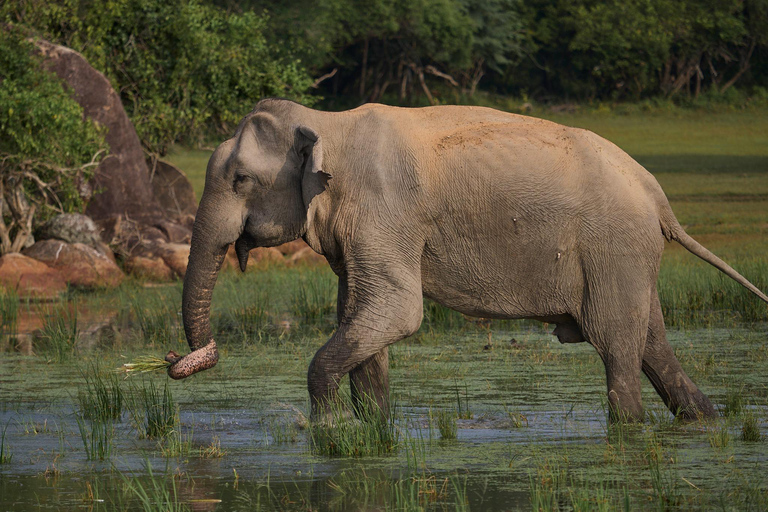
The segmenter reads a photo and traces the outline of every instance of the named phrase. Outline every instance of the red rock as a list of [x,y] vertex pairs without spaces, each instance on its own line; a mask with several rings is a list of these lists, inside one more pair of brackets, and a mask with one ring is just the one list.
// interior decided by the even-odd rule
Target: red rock
[[188,265],[190,249],[190,245],[186,244],[167,243],[157,245],[155,252],[174,273],[180,278],[184,277]]
[[303,239],[299,238],[299,239],[289,242],[283,244],[276,247],[276,249],[282,253],[283,255],[290,256],[308,247],[306,243]]
[[108,257],[101,252],[90,246],[81,243],[69,244],[60,240],[50,239],[38,242],[24,251],[24,255],[42,262],[60,272],[66,282],[73,286],[85,288],[112,287],[118,286],[123,280],[125,276],[121,269]]
[[125,264],[126,271],[137,278],[155,282],[163,282],[172,280],[174,277],[174,271],[166,264],[162,258],[158,257],[153,258],[140,256],[133,256]]
[[8,289],[13,290],[22,298],[49,299],[54,299],[67,290],[66,283],[60,272],[39,261],[18,253],[11,253],[0,257],[0,285]]
[[325,257],[315,252],[314,250],[307,246],[307,247],[297,252],[290,257],[289,262],[291,264],[299,264],[316,265],[327,264]]

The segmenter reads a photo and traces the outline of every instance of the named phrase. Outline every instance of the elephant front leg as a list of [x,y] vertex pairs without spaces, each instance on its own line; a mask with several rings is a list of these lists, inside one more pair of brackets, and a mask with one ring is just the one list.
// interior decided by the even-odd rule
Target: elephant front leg
[[353,403],[357,409],[367,397],[375,399],[385,413],[388,408],[388,346],[417,332],[422,318],[422,302],[420,273],[413,279],[403,279],[401,275],[398,282],[383,282],[388,285],[380,288],[367,287],[363,297],[350,293],[338,328],[327,343],[316,353],[310,365],[308,373],[308,387],[311,403],[313,421],[332,422],[339,410],[338,393],[339,383],[343,376],[350,372]]

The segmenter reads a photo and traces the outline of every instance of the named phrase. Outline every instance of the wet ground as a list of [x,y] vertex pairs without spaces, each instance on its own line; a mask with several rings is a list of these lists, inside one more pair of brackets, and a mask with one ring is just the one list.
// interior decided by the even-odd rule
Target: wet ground
[[[547,498],[563,509],[692,509],[761,510],[768,502],[768,336],[764,326],[724,330],[703,329],[669,333],[682,364],[727,417],[711,423],[676,424],[648,384],[643,392],[649,418],[644,425],[607,428],[602,364],[588,344],[560,345],[540,327],[525,327],[518,331],[489,331],[481,328],[449,332],[423,332],[391,349],[391,375],[397,437],[395,449],[385,456],[335,457],[318,454],[305,427],[307,364],[326,336],[318,332],[243,347],[235,343],[223,346],[221,362],[215,369],[180,382],[166,381],[178,407],[180,438],[189,446],[183,455],[163,455],[163,441],[141,438],[134,419],[125,411],[111,425],[115,432],[105,460],[89,456],[78,423],[78,392],[84,390],[85,376],[97,361],[101,370],[115,369],[139,354],[162,353],[169,347],[113,347],[93,350],[61,363],[48,362],[45,357],[8,352],[0,354],[0,434],[5,428],[4,452],[12,458],[0,465],[0,510],[166,510],[412,510],[527,510],[534,503],[549,509]],[[456,440],[442,440],[434,415],[443,409],[458,415]],[[161,372],[122,380],[120,385],[136,390],[150,382],[160,389],[167,384]],[[749,416],[757,427],[758,441],[741,440]]]

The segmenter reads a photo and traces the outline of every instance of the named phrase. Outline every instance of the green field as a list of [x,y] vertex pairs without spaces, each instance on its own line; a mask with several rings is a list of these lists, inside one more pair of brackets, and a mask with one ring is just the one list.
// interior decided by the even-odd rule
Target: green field
[[[393,346],[390,353],[393,412],[387,422],[360,423],[339,418],[335,429],[307,428],[306,371],[311,358],[335,328],[335,277],[326,266],[257,265],[244,274],[231,269],[223,271],[213,295],[212,326],[222,356],[217,367],[182,381],[171,381],[161,372],[130,376],[114,370],[142,356],[188,351],[180,321],[181,282],[151,287],[130,278],[116,290],[86,293],[70,291],[66,302],[52,304],[20,303],[14,296],[0,295],[0,510],[180,511],[325,510],[755,510],[768,510],[768,307],[686,251],[670,243],[664,257],[659,286],[671,343],[684,368],[722,413],[716,421],[677,424],[647,381],[642,392],[647,415],[644,425],[608,425],[603,364],[588,343],[559,345],[546,325],[531,321],[486,321],[469,318],[427,301],[423,325],[416,335]],[[619,144],[656,174],[685,228],[766,291],[768,285],[768,123],[764,112],[597,114],[557,116],[559,122],[589,128]],[[209,152],[176,148],[168,158],[186,171],[199,195]],[[93,322],[108,319],[112,335],[94,340],[83,336]],[[43,328],[29,336],[16,335],[30,315],[42,318]]]

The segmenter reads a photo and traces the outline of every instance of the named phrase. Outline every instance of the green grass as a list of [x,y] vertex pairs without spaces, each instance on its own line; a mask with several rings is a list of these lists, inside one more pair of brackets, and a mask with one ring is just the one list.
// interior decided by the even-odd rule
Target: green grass
[[312,424],[309,429],[310,443],[315,453],[328,456],[362,457],[367,456],[388,454],[393,452],[397,449],[398,441],[398,434],[392,419],[382,412],[375,400],[365,398],[356,407],[357,418],[351,412],[351,400],[347,393],[340,393],[340,399],[329,404],[328,408],[330,413],[329,422],[325,424]]
[[457,415],[455,410],[440,409],[435,413],[435,417],[438,429],[442,440],[455,440],[457,437]]
[[14,290],[10,289],[0,288],[0,334],[11,334],[15,332],[18,317],[19,299]]
[[91,363],[85,369],[81,369],[81,374],[85,385],[78,389],[77,400],[81,417],[92,420],[119,420],[122,416],[124,401],[124,396],[120,380],[114,372],[103,371],[98,364]]
[[106,460],[110,458],[114,448],[115,426],[112,421],[101,419],[97,419],[87,420],[79,416],[76,419],[80,435],[86,455],[88,460]]
[[129,395],[127,401],[127,407],[140,438],[160,439],[178,428],[179,424],[178,408],[173,397],[171,390],[168,384],[168,378],[164,378],[162,387],[157,387],[152,380],[142,380],[140,385],[136,384],[129,386]]
[[76,352],[79,331],[78,326],[78,304],[74,304],[41,309],[39,313],[43,320],[43,326],[37,339],[35,349],[54,362],[60,362],[68,360],[73,357]]
[[149,461],[145,461],[145,476],[139,477],[132,477],[123,473],[119,473],[126,490],[138,503],[139,509],[145,512],[186,512],[191,509],[180,500],[175,478],[173,475],[163,476],[155,474]]
[[8,427],[8,424],[6,424],[3,429],[0,435],[0,464],[11,464],[14,455],[10,452],[8,444],[6,442],[6,435]]

